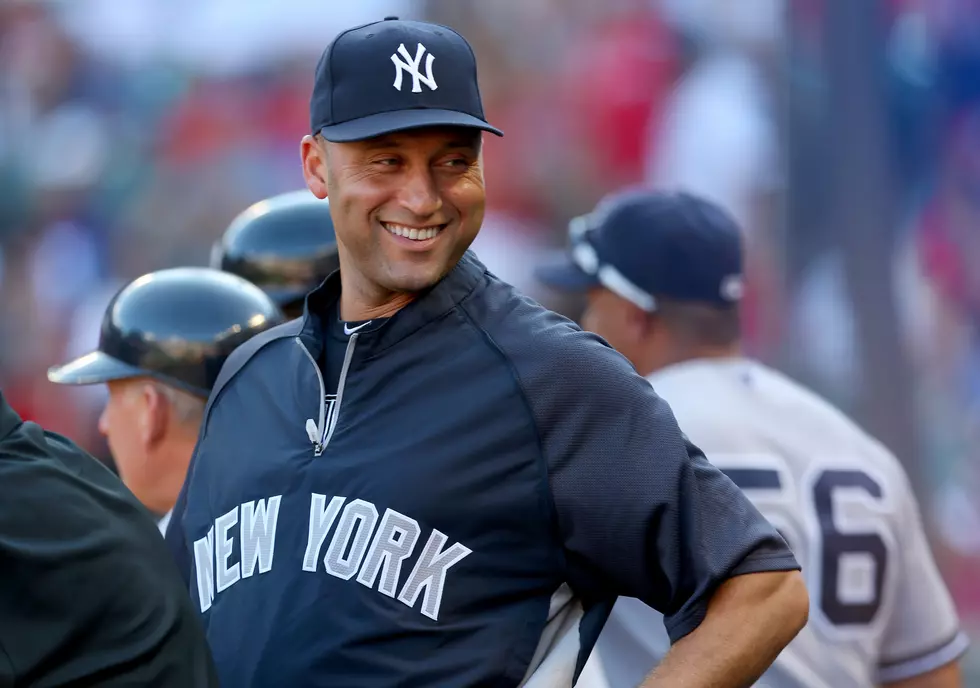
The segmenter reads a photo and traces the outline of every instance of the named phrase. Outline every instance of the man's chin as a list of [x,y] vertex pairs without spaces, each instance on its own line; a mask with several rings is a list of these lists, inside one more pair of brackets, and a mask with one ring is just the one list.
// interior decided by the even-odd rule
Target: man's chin
[[405,266],[402,270],[394,271],[387,277],[385,287],[395,292],[413,294],[423,292],[438,284],[454,266],[416,266]]
[[[378,283],[390,290],[403,293],[417,293],[426,291],[442,280],[458,263],[464,254],[466,249],[457,243],[452,245],[448,244],[433,246],[432,250],[419,252],[389,250],[393,247],[384,245],[380,247],[386,254],[381,262]],[[443,239],[452,239],[448,236]]]

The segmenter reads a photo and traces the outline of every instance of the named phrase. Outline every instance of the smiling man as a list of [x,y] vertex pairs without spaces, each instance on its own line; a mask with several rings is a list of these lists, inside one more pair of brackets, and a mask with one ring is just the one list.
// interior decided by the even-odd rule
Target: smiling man
[[252,339],[229,358],[212,393],[198,446],[168,534],[202,615],[223,684],[238,686],[572,686],[617,596],[637,597],[664,614],[675,648],[644,686],[736,687],[751,684],[806,622],[808,599],[795,560],[780,536],[731,482],[682,436],[668,407],[624,359],[599,339],[526,299],[488,272],[467,249],[480,229],[485,207],[480,132],[501,133],[485,122],[471,46],[450,28],[391,18],[344,32],[327,48],[317,68],[311,106],[311,134],[301,142],[303,174],[314,197],[329,198],[342,268],[308,297],[304,317]]

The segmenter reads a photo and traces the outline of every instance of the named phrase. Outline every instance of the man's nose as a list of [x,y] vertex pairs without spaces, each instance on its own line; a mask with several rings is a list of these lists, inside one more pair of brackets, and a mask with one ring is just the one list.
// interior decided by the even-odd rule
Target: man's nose
[[431,170],[425,169],[415,169],[407,175],[399,197],[402,206],[411,212],[419,219],[429,218],[436,214],[443,206],[442,198]]

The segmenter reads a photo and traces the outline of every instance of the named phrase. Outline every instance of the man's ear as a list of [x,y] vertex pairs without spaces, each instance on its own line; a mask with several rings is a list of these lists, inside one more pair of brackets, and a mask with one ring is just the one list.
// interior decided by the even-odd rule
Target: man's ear
[[301,141],[301,156],[304,179],[308,188],[320,200],[327,198],[328,192],[326,177],[326,161],[322,143],[312,135],[305,135]]
[[657,318],[657,314],[646,311],[631,303],[628,303],[627,322],[631,333],[637,341],[642,341],[648,336],[655,326]]
[[169,403],[161,391],[152,382],[141,385],[140,393],[141,397],[140,402],[139,432],[142,443],[148,450],[158,444],[165,435],[170,413]]

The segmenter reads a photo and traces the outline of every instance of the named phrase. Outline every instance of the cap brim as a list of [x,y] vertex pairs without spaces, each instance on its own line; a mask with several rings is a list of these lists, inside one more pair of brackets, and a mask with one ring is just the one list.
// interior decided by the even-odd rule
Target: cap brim
[[569,292],[584,292],[599,285],[598,279],[594,276],[587,273],[568,258],[567,253],[563,252],[561,258],[539,266],[534,269],[535,278],[542,283],[557,290]]
[[50,367],[47,373],[48,380],[56,384],[73,385],[85,385],[96,384],[144,375],[139,369],[124,363],[100,351],[96,351],[80,357],[62,365]]
[[426,127],[443,126],[456,126],[487,131],[499,136],[503,136],[503,132],[480,119],[458,111],[435,109],[415,109],[380,113],[321,128],[319,132],[327,141],[338,142],[348,142],[368,139],[390,133]]

